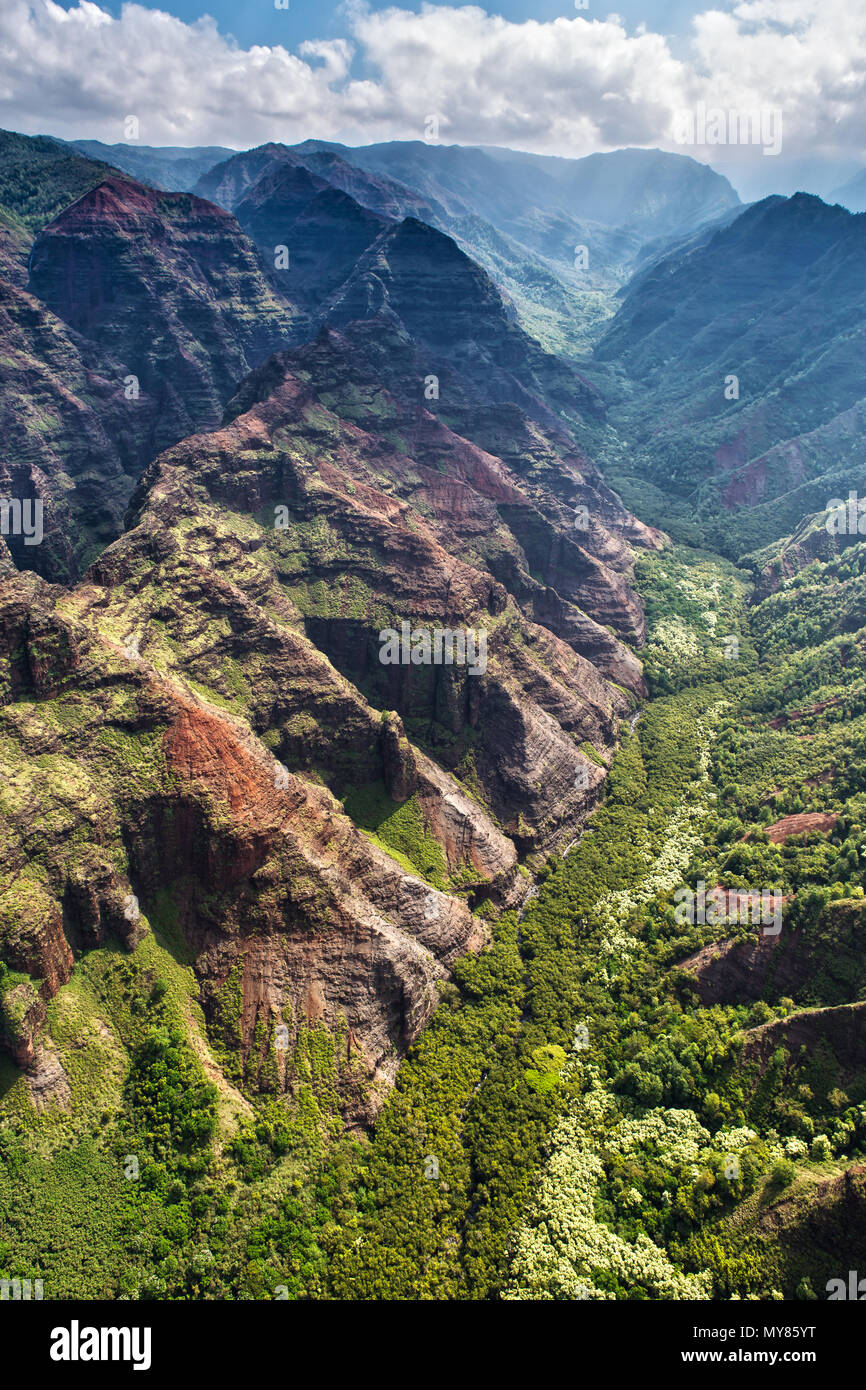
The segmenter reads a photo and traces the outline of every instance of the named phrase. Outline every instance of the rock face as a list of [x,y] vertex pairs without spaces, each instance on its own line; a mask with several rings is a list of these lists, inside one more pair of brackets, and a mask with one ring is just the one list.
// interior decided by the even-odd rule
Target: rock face
[[38,1033],[45,1021],[47,1009],[45,999],[35,991],[30,983],[20,983],[6,990],[2,1000],[2,1031],[0,1037],[19,1067],[26,1069],[33,1066],[39,1054]]
[[[396,1061],[420,1030],[436,1002],[435,984],[458,955],[481,945],[485,935],[463,904],[410,876],[356,831],[328,792],[296,777],[275,789],[272,760],[218,716],[190,704],[180,710],[163,737],[166,764],[191,802],[203,794],[222,802],[231,817],[231,836],[190,860],[188,845],[160,829],[133,854],[135,879],[146,893],[199,872],[200,883],[186,899],[181,917],[185,937],[198,948],[198,968],[205,979],[204,1002],[219,1013],[221,986],[240,961],[241,1025],[245,1049],[252,1045],[256,1024],[264,1017],[270,1035],[280,1023],[309,1026],[323,1019],[333,1032],[349,1032],[372,1080],[392,1077]],[[218,923],[207,923],[196,897],[215,890],[226,905]],[[361,1085],[351,1099],[361,1107],[368,1102]]]
[[428,205],[405,188],[368,177],[333,154],[288,151],[279,147],[265,147],[239,156],[211,172],[200,186],[231,209],[268,264],[280,264],[275,254],[282,247],[284,265],[274,280],[309,316],[300,336],[307,338],[315,325],[345,324],[353,320],[384,317],[464,379],[475,382],[485,403],[517,404],[528,416],[554,426],[561,411],[576,426],[604,419],[602,397],[580,373],[543,349],[519,324],[516,310],[487,273],[448,235],[423,221]]
[[[544,351],[516,324],[514,312],[488,276],[447,237],[412,216],[399,222],[362,204],[322,175],[340,173],[346,188],[377,181],[323,154],[321,175],[295,162],[264,162],[260,176],[244,187],[237,211],[260,250],[256,251],[230,214],[192,195],[159,192],[79,159],[71,187],[95,183],[30,238],[13,218],[3,232],[0,290],[0,322],[8,347],[0,391],[6,446],[0,452],[0,482],[11,494],[43,503],[46,543],[30,548],[19,535],[7,538],[15,562],[53,580],[72,581],[122,528],[125,507],[141,471],[160,449],[195,431],[214,428],[245,375],[274,349],[302,341],[328,321],[345,326],[360,372],[400,398],[426,466],[442,470],[434,451],[457,452],[447,429],[505,461],[537,498],[560,497],[558,524],[574,529],[563,508],[586,508],[586,530],[565,548],[536,517],[518,538],[534,575],[539,620],[601,662],[612,652],[608,625],[634,643],[642,639],[642,614],[626,583],[606,606],[599,598],[632,563],[627,545],[657,543],[604,487],[586,452],[603,417],[601,399],[585,378]],[[634,689],[641,683],[636,661],[622,649],[614,657],[622,683]],[[572,610],[581,603],[576,570],[596,595],[592,621]],[[449,482],[431,479],[429,492],[441,513],[455,500]],[[381,206],[423,210],[423,203],[388,200],[383,183]],[[289,266],[278,270],[274,250],[285,245]],[[344,387],[352,382],[352,362],[339,366]],[[439,400],[420,431],[422,410]],[[476,513],[472,524],[481,535],[485,518]],[[426,426],[440,421],[438,439]]]
[[[257,184],[283,165],[304,169],[350,196],[369,211],[398,221],[409,216],[453,239],[508,295],[524,328],[546,344],[554,343],[558,351],[586,353],[586,329],[604,313],[603,300],[621,287],[646,245],[686,233],[737,206],[738,199],[726,180],[690,158],[646,150],[623,150],[579,160],[556,159],[496,150],[402,141],[353,148],[310,139],[294,147],[270,144],[235,155],[205,173],[194,191],[234,212]],[[592,247],[588,266],[576,269],[575,247]]]
[[538,347],[523,331],[492,280],[450,238],[410,216],[383,233],[358,260],[351,274],[326,303],[320,316],[336,324],[385,313],[396,318],[414,340],[451,366],[452,371],[478,384],[488,401],[516,404],[530,417],[553,426],[559,409],[583,417],[604,415],[602,397],[578,373]]
[[[139,485],[128,532],[106,550],[78,586],[65,592],[30,575],[10,575],[0,590],[0,694],[5,732],[22,760],[4,805],[4,877],[10,913],[0,927],[5,958],[37,979],[46,998],[66,979],[72,953],[116,936],[133,946],[149,915],[169,910],[192,954],[213,1036],[237,1051],[263,1086],[291,1087],[293,1047],[310,1027],[325,1027],[338,1044],[346,1114],[364,1120],[436,1003],[436,986],[457,956],[485,940],[472,900],[519,904],[527,881],[516,869],[519,854],[558,844],[591,809],[630,698],[576,649],[596,620],[533,578],[520,536],[539,528],[558,540],[557,575],[633,634],[639,612],[622,575],[574,545],[551,504],[503,461],[348,369],[358,350],[350,340],[330,332],[307,349],[272,360],[244,384],[222,428],[187,439],[158,457]],[[484,634],[484,659],[476,665],[382,664],[381,632],[415,629]],[[376,787],[394,812],[405,806],[418,829],[393,852],[354,824],[341,805]],[[609,667],[641,687],[626,648],[607,632],[596,640]],[[542,595],[566,634],[574,611],[573,644],[536,621]],[[626,546],[598,522],[594,542],[624,563]],[[554,446],[536,426],[536,469],[553,469]],[[271,1060],[268,1043],[287,1027],[291,1050]],[[36,748],[55,761],[49,777],[31,759]],[[491,571],[497,554],[510,587]],[[599,509],[617,514],[615,501],[599,497]],[[26,931],[18,905],[27,894]]]
[[[271,361],[248,378],[227,411],[229,419],[268,397],[287,370],[314,386],[321,399],[332,403],[343,419],[369,434],[398,431],[400,447],[385,464],[390,475],[386,484],[418,509],[440,542],[474,564],[480,561],[501,585],[493,602],[501,605],[505,590],[517,596],[523,609],[628,689],[644,691],[640,664],[608,628],[632,645],[643,643],[644,613],[627,579],[633,560],[631,549],[661,545],[660,535],[628,514],[565,426],[535,397],[535,405],[547,423],[530,418],[514,405],[492,406],[485,400],[481,369],[467,380],[447,360],[431,359],[428,347],[416,348],[387,316],[349,324],[343,332],[323,331],[314,343]],[[428,382],[435,382],[436,400],[424,399]]]
[[724,940],[707,945],[681,963],[679,968],[689,977],[688,984],[706,1004],[732,1004],[738,1001],[764,999],[775,1002],[787,997],[799,1004],[812,1004],[818,999],[834,1004],[847,1003],[861,994],[866,980],[863,951],[866,944],[866,912],[862,899],[826,903],[818,923],[810,931],[787,926],[778,934]]
[[405,802],[418,787],[418,770],[416,758],[409,742],[405,735],[402,723],[398,715],[389,712],[384,721],[383,744],[383,771],[385,787],[390,797],[397,802]]
[[796,1059],[802,1048],[812,1054],[819,1045],[832,1052],[840,1068],[840,1079],[843,1083],[857,1076],[866,1064],[866,1002],[819,1009],[805,1010],[789,1018],[778,1020],[745,1032],[741,1058],[744,1063],[756,1062],[761,1069],[765,1068],[779,1047],[783,1046],[792,1059]]
[[[283,1021],[294,1033],[317,1020],[355,1040],[343,1070],[348,1113],[364,1117],[376,1103],[378,1082],[391,1077],[397,1061],[436,1003],[435,986],[456,956],[483,943],[485,932],[464,904],[410,874],[357,830],[327,789],[299,776],[275,774],[275,760],[246,724],[195,697],[185,685],[98,632],[91,619],[63,617],[64,593],[30,576],[16,576],[2,586],[4,696],[0,721],[6,738],[14,729],[20,752],[3,799],[3,895],[0,901],[0,940],[8,964],[40,981],[39,993],[27,984],[5,994],[7,1042],[22,1065],[36,1064],[44,1002],[69,975],[73,950],[100,944],[108,932],[132,946],[146,926],[146,913],[168,894],[202,981],[204,1001],[220,1030],[229,978],[241,1001],[240,1050],[249,1052],[258,1021],[266,1021],[268,1038]],[[48,681],[41,673],[37,652],[52,640],[66,656]],[[284,1064],[280,1085],[292,1082]]]
[[281,278],[290,287],[293,298],[309,310],[316,310],[327,296],[346,280],[361,255],[389,225],[389,221],[363,207],[354,198],[303,167],[281,162],[264,172],[234,209],[242,227],[273,265],[279,258],[274,254],[281,245],[288,253],[288,266]]
[[256,254],[229,214],[191,195],[161,193],[119,178],[107,179],[80,198],[40,232],[31,250],[30,288],[66,323],[126,364],[152,405],[151,453],[193,431],[218,423],[226,400],[249,368],[287,340],[293,316],[291,308],[267,283]]
[[[144,467],[160,449],[189,433],[219,423],[224,406],[248,370],[290,339],[297,313],[266,278],[257,253],[229,214],[189,195],[159,193],[47,141],[0,135],[0,195],[14,200],[8,214],[0,205],[0,332],[4,345],[0,376],[0,495],[42,505],[43,543],[31,545],[19,530],[4,537],[17,565],[65,582],[76,579],[100,550],[120,533],[129,497]],[[32,198],[21,195],[30,178],[35,181]]]
[[[185,442],[163,456],[144,480],[145,503],[135,527],[103,556],[92,573],[107,587],[113,604],[134,581],[143,630],[147,620],[139,577],[157,554],[163,559],[152,610],[203,678],[179,626],[189,581],[189,545],[184,517],[196,514],[202,522],[202,489],[209,493],[210,526],[218,536],[231,516],[249,536],[240,546],[226,537],[223,567],[250,603],[296,624],[344,677],[382,709],[397,710],[413,737],[451,771],[466,777],[506,832],[543,843],[558,837],[588,803],[575,782],[582,763],[581,741],[609,751],[630,701],[569,643],[535,622],[530,598],[538,589],[507,519],[533,507],[499,460],[487,458],[461,438],[441,436],[457,453],[455,469],[474,480],[453,488],[463,507],[430,492],[448,476],[419,465],[399,444],[405,416],[383,390],[365,409],[379,414],[375,433],[340,416],[341,395],[358,377],[338,379],[336,369],[355,360],[349,343],[330,334],[314,352],[268,364],[254,392],[252,381],[231,410],[270,390],[220,431]],[[384,662],[383,631],[401,632],[403,623],[422,631],[484,632],[486,668],[403,659]],[[262,721],[274,717],[259,636],[243,632],[236,622],[231,660],[239,662]],[[355,774],[340,749],[346,734],[334,733],[323,747],[312,733],[304,750],[280,738],[286,761],[306,755],[328,770],[338,795]],[[511,552],[512,592],[483,564],[487,547]],[[624,649],[609,640],[610,664],[622,650],[621,675],[630,673]],[[200,580],[189,600],[191,626],[200,596]],[[203,526],[198,543],[206,556],[213,544]],[[623,580],[612,575],[612,593],[628,592]],[[428,426],[435,440],[442,432],[432,416]],[[478,515],[484,518],[485,539],[478,539]],[[325,359],[330,357],[337,365],[328,376]],[[308,382],[321,381],[318,395]]]
[[[864,272],[866,248],[864,219],[801,192],[790,198],[772,197],[750,206],[726,226],[711,230],[653,262],[633,280],[597,351],[599,360],[617,363],[637,386],[618,414],[638,446],[629,470],[682,500],[700,517],[704,535],[727,554],[740,555],[795,531],[804,516],[823,510],[830,499],[863,487],[866,465],[863,443],[866,406],[862,381]],[[736,267],[748,264],[748,275],[738,275]]]
[[19,568],[30,568],[50,579],[73,579],[122,529],[124,512],[146,456],[144,441],[153,424],[153,404],[147,395],[132,404],[123,398],[127,366],[99,351],[50,312],[34,295],[12,282],[0,279],[0,332],[5,360],[0,378],[0,421],[4,435],[0,465],[0,497],[41,501],[43,542],[31,545],[24,534],[8,534],[8,546]]
[[[0,399],[9,422],[0,486],[45,503],[45,538],[38,564],[17,535],[0,542],[0,745],[9,774],[0,790],[0,960],[25,979],[5,991],[4,1043],[28,1070],[35,1099],[65,1101],[64,1081],[39,1037],[46,1003],[69,979],[76,956],[112,940],[134,949],[150,925],[190,955],[214,1048],[250,1086],[279,1092],[295,1085],[312,1029],[329,1033],[347,1117],[368,1120],[407,1048],[428,1019],[454,960],[487,940],[482,913],[520,906],[530,884],[526,864],[569,841],[595,803],[622,724],[645,691],[638,657],[644,615],[629,582],[634,548],[661,544],[607,489],[584,444],[604,417],[595,389],[526,336],[496,285],[450,239],[415,219],[369,209],[328,178],[321,173],[285,160],[236,190],[245,233],[230,214],[189,194],[164,194],[118,176],[101,177],[37,233],[26,272],[21,231],[12,219],[1,247],[0,322],[7,344]],[[287,244],[292,279],[284,279],[273,250]]]
[[39,1110],[45,1109],[49,1104],[54,1104],[65,1110],[70,1108],[71,1098],[71,1090],[67,1076],[59,1059],[55,1053],[41,1047],[38,1053],[31,1063],[24,1067],[25,1078],[34,1106]]

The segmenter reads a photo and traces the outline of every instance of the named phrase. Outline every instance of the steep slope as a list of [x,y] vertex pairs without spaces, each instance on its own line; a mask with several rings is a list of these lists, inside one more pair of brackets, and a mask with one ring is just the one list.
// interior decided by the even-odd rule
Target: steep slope
[[591,265],[577,273],[573,263],[575,243],[586,239],[582,230],[564,229],[565,242],[573,248],[560,266],[511,238],[457,199],[416,192],[414,187],[349,161],[352,151],[310,140],[295,148],[271,144],[238,155],[211,170],[196,186],[196,192],[234,211],[256,181],[281,165],[304,169],[347,194],[371,211],[392,219],[414,217],[452,236],[466,253],[483,266],[513,302],[522,325],[550,349],[571,354],[586,342],[593,325],[606,314],[604,292],[618,287],[626,277],[619,264],[635,253],[639,240],[629,233],[596,225],[593,230],[594,251]]
[[194,430],[219,423],[224,406],[247,371],[290,338],[298,314],[277,288],[268,283],[256,253],[229,215],[189,196],[158,193],[52,139],[0,132],[0,297],[5,356],[0,377],[0,403],[5,438],[0,451],[0,489],[17,507],[41,509],[39,544],[14,520],[3,542],[19,567],[31,568],[51,579],[75,579],[98,551],[122,530],[124,510],[141,471],[159,449]]
[[198,182],[195,191],[234,211],[259,177],[266,177],[280,167],[305,168],[374,213],[396,220],[405,217],[417,218],[455,238],[458,245],[488,271],[513,302],[524,328],[551,349],[570,354],[586,341],[589,330],[606,312],[602,291],[620,285],[624,277],[616,268],[617,257],[631,253],[637,243],[627,234],[596,227],[596,252],[591,269],[578,275],[570,263],[558,270],[527,246],[521,246],[476,214],[470,206],[455,206],[455,201],[426,196],[380,172],[367,171],[343,157],[342,146],[326,146],[309,139],[299,146],[266,145],[234,157],[215,167]]
[[600,422],[604,413],[603,401],[585,377],[542,349],[522,330],[493,282],[450,238],[409,217],[397,226],[387,229],[359,259],[349,278],[329,297],[319,314],[323,320],[340,323],[384,313],[394,317],[416,341],[429,348],[435,362],[451,364],[453,370],[477,383],[488,400],[513,400],[527,413],[552,423],[560,411],[580,429],[594,418]]
[[302,152],[310,148],[337,150],[344,158],[368,171],[393,178],[458,214],[472,213],[532,250],[569,264],[573,261],[573,235],[585,224],[632,229],[643,238],[681,234],[737,205],[738,198],[726,179],[688,157],[650,150],[625,149],[575,160],[528,154],[500,148],[475,148],[419,142],[395,142],[352,149],[310,142],[297,148]]
[[[44,1006],[69,977],[73,955],[116,935],[133,947],[149,919],[167,920],[195,966],[213,1045],[239,1054],[251,1085],[281,1091],[292,1085],[292,1067],[273,1055],[275,1030],[286,1024],[294,1056],[306,1028],[324,1027],[342,1057],[336,1082],[347,1117],[370,1116],[401,1055],[435,1006],[435,981],[484,935],[459,896],[516,904],[526,891],[517,856],[570,836],[595,799],[629,699],[576,652],[586,618],[575,612],[573,648],[532,619],[490,572],[459,557],[483,524],[510,553],[525,596],[535,587],[504,518],[533,505],[504,465],[428,417],[418,432],[419,451],[448,458],[445,478],[400,448],[401,411],[384,390],[366,393],[352,369],[357,345],[326,334],[314,347],[269,363],[249,379],[224,428],[192,437],[156,459],[140,486],[131,529],[103,553],[83,583],[65,592],[28,575],[9,575],[2,590],[4,756],[15,769],[5,797],[3,958],[32,982],[7,1021],[7,1043],[39,1085]],[[484,634],[483,664],[382,664],[380,630],[404,624]],[[626,651],[609,642],[604,654],[624,679],[641,680]],[[363,410],[376,433],[339,417],[341,395]],[[626,601],[622,622],[636,617],[621,580],[611,577],[609,602]],[[561,573],[567,573],[570,542],[562,535]]]
[[25,286],[27,281],[29,253],[32,239],[24,222],[15,214],[4,208],[0,208],[0,269],[3,279],[19,287]]
[[633,501],[642,490],[648,505],[661,505],[659,493],[673,499],[673,515],[682,515],[681,534],[700,535],[732,556],[783,535],[837,494],[863,482],[862,417],[864,394],[862,325],[866,220],[803,193],[789,199],[771,198],[753,206],[729,225],[681,252],[657,262],[624,293],[622,306],[597,348],[597,359],[621,372],[614,423],[638,443],[637,455],[619,460],[614,471]]
[[[602,623],[615,629],[628,643],[641,644],[644,617],[627,581],[634,560],[631,547],[654,548],[661,537],[626,513],[561,422],[539,423],[507,398],[504,379],[500,382],[502,403],[482,394],[474,382],[443,363],[438,400],[426,401],[423,388],[430,365],[439,365],[387,317],[349,322],[342,334],[323,330],[315,342],[271,361],[247,380],[229,410],[230,418],[269,397],[288,369],[342,418],[372,434],[385,434],[396,452],[386,467],[388,490],[414,504],[445,546],[473,565],[481,564],[531,613],[620,683],[638,692],[643,689],[637,661]],[[537,416],[547,414],[530,399]]]
[[[596,325],[609,314],[608,296],[622,284],[646,240],[680,234],[722,214],[739,201],[727,181],[686,157],[631,149],[578,161],[517,154],[507,150],[448,147],[413,141],[353,148],[312,140],[295,147],[269,145],[238,155],[207,172],[195,190],[232,210],[263,171],[280,163],[299,163],[375,212],[394,218],[415,217],[448,234],[496,280],[514,302],[523,326],[550,348],[572,354],[586,345]],[[589,262],[576,264],[576,251],[585,246]]]
[[33,569],[51,579],[74,579],[94,555],[122,531],[124,510],[147,455],[146,442],[155,424],[154,401],[145,394],[133,403],[123,394],[129,368],[68,327],[26,289],[0,279],[0,327],[4,358],[0,381],[0,417],[4,430],[0,453],[0,496],[42,502],[42,541],[35,544],[20,532],[5,538],[19,568]]
[[45,544],[33,545],[20,533],[6,537],[17,563],[53,579],[75,579],[96,552],[121,532],[125,508],[141,471],[159,449],[194,430],[218,424],[226,403],[247,371],[290,337],[296,312],[266,279],[254,249],[228,214],[188,195],[160,194],[113,174],[108,178],[101,178],[37,234],[32,247],[19,219],[10,214],[2,229],[2,324],[6,354],[0,384],[4,429],[0,476],[5,496],[42,503]]
[[234,208],[239,223],[273,265],[278,247],[285,246],[289,254],[289,265],[283,278],[290,287],[293,297],[309,310],[314,309],[350,274],[357,260],[388,225],[387,220],[368,211],[352,198],[304,168],[282,162],[266,169]]
[[75,203],[39,233],[31,253],[30,286],[62,320],[129,364],[142,389],[156,401],[158,416],[153,442],[155,449],[194,430],[218,422],[225,401],[248,368],[286,340],[292,320],[292,308],[269,287],[254,251],[228,214],[187,194],[165,194],[110,177]]
[[[476,552],[473,564],[459,556],[481,513],[520,565],[520,551],[495,511],[498,502],[529,506],[502,465],[430,422],[421,427],[431,445],[451,443],[450,457],[441,449],[442,473],[416,461],[400,441],[401,413],[383,390],[368,390],[366,428],[340,417],[341,394],[359,398],[353,344],[328,337],[314,350],[275,360],[250,380],[225,429],[187,441],[162,457],[143,481],[143,510],[134,528],[101,558],[96,570],[110,584],[109,605],[121,597],[118,581],[129,572],[137,602],[160,603],[159,593],[172,590],[177,615],[191,545],[213,564],[210,527],[222,536],[222,514],[250,518],[233,523],[250,539],[230,563],[231,582],[261,609],[282,613],[381,708],[398,710],[415,738],[453,769],[463,764],[473,788],[508,833],[533,841],[563,832],[586,798],[574,784],[585,759],[579,742],[608,747],[628,700],[563,642],[531,624]],[[488,632],[487,670],[422,662],[382,664],[380,630],[400,627],[404,619],[416,627]],[[274,697],[251,636],[235,652],[260,720],[268,719]],[[351,779],[336,738],[326,746],[308,739],[303,753],[289,742],[287,756],[312,758],[341,791]],[[150,593],[139,581],[156,544],[169,568]],[[207,504],[209,523],[199,541],[187,536],[188,522]],[[464,524],[446,499],[450,473],[452,494],[463,492]],[[618,576],[611,577],[609,603],[628,593]],[[183,538],[179,555],[167,543],[170,521]],[[178,661],[195,659],[177,633]],[[621,649],[621,676],[632,674],[627,654]],[[587,770],[592,786],[602,774]],[[633,620],[627,604],[620,620]],[[435,496],[434,478],[445,495]]]
[[28,507],[43,506],[43,517],[29,530],[43,533],[39,543],[16,527],[4,538],[4,551],[14,554],[16,564],[55,578],[74,578],[95,552],[119,533],[130,492],[147,456],[142,447],[153,421],[152,404],[144,395],[132,411],[123,396],[130,368],[58,319],[28,288],[33,237],[47,220],[112,173],[106,166],[83,158],[52,141],[0,132],[0,182],[7,207],[0,207],[0,297],[4,354],[0,383],[0,416],[3,426],[3,445],[0,451],[0,494]]
[[31,137],[0,130],[0,205],[17,215],[30,232],[34,232],[105,178],[116,172],[101,161],[87,158],[49,137]]
[[[238,220],[266,258],[277,261],[280,246],[289,265],[277,271],[279,282],[308,313],[295,336],[302,340],[318,326],[385,314],[434,354],[444,370],[446,354],[451,369],[476,382],[480,401],[515,401],[526,412],[551,424],[561,411],[589,445],[595,441],[604,413],[601,399],[584,376],[543,349],[517,324],[515,312],[488,275],[450,239],[414,216],[398,222],[370,212],[349,195],[293,161],[269,159],[235,207]],[[233,177],[245,168],[240,156],[227,171]]]
[[[294,160],[265,161],[230,213],[190,194],[161,192],[112,173],[84,191],[31,238],[15,212],[3,213],[0,396],[7,424],[0,487],[45,502],[45,538],[34,557],[16,534],[0,540],[0,977],[0,1144],[30,1217],[20,1262],[30,1261],[45,1206],[18,1162],[18,1135],[45,1121],[46,1153],[68,1144],[88,1183],[105,1191],[106,1225],[123,1229],[122,1203],[110,1176],[114,1145],[141,1155],[143,1181],[134,1194],[139,1249],[122,1281],[87,1255],[87,1288],[108,1296],[213,1290],[213,1265],[225,1265],[224,1289],[260,1293],[262,1277],[242,1235],[324,1162],[347,1128],[373,1122],[409,1049],[475,968],[485,982],[548,860],[578,838],[646,688],[637,652],[644,640],[644,614],[632,583],[636,552],[658,549],[663,538],[626,511],[592,462],[591,445],[606,433],[603,402],[589,381],[528,337],[496,283],[447,235],[422,221],[423,201],[324,153],[320,172]],[[532,990],[517,957],[508,967],[510,1009]],[[250,1185],[287,1157],[269,1194]],[[12,1205],[0,1164],[0,1235]],[[496,1016],[503,1048],[517,1025]],[[213,1225],[198,1219],[219,1191]],[[10,1146],[6,1119],[23,1117]]]
[[233,212],[261,178],[278,174],[280,169],[304,170],[322,182],[317,187],[328,185],[348,194],[364,207],[385,217],[398,219],[411,214],[434,224],[445,212],[438,203],[427,200],[407,186],[387,177],[377,177],[349,161],[337,147],[321,147],[313,141],[294,147],[271,143],[230,156],[203,174],[194,191]]
[[[425,198],[326,149],[224,167],[248,234],[218,207],[111,176],[79,197],[39,234],[29,282],[31,235],[17,212],[0,212],[0,391],[5,437],[0,489],[46,497],[46,539],[32,558],[17,535],[0,541],[0,1276],[44,1278],[50,1298],[807,1299],[860,1258],[865,1208],[866,544],[826,528],[824,488],[843,496],[862,478],[862,220],[799,195],[683,232],[663,255],[636,161],[628,194],[590,169],[581,176],[608,216],[633,216],[644,256],[589,379],[532,341],[493,276],[426,215]],[[599,442],[620,474],[729,548],[787,533],[734,564],[673,546],[627,510],[594,461]],[[725,885],[726,896],[778,888],[784,921],[778,935],[741,921],[683,920],[673,906],[697,883]],[[479,660],[439,660],[421,638],[441,629],[472,644]],[[669,237],[675,198],[661,170],[658,227]],[[719,405],[725,365],[740,376],[740,398]],[[121,387],[135,373],[142,385],[134,415]],[[271,260],[283,241],[292,252],[285,274]]]
[[147,930],[147,913],[168,910],[196,965],[216,1038],[227,1044],[230,1011],[237,1010],[233,1041],[240,1061],[257,1046],[274,1073],[266,1086],[282,1090],[291,1083],[291,1067],[274,1053],[275,1028],[285,1022],[294,1037],[321,1020],[342,1039],[341,1077],[348,1113],[361,1117],[376,1103],[376,1083],[392,1075],[395,1061],[423,1024],[435,1001],[434,985],[455,955],[480,944],[483,935],[464,906],[413,877],[356,831],[328,791],[291,774],[276,784],[273,758],[241,721],[194,695],[188,686],[125,650],[88,620],[87,590],[71,597],[25,574],[9,580],[2,590],[4,752],[15,772],[4,793],[3,954],[8,965],[31,978],[25,1022],[5,1038],[22,1064],[32,1069],[40,1054],[39,1029],[47,1002],[70,977],[74,955],[116,937],[132,948]]

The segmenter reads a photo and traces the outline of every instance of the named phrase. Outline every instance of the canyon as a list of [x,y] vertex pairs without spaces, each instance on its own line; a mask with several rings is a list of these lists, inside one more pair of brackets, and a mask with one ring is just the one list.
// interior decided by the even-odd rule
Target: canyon
[[[686,156],[633,148],[576,160],[415,142],[156,149],[0,134],[0,1275],[45,1280],[50,1296],[137,1299],[529,1299],[809,1298],[852,1259],[861,1224],[866,1122],[861,951],[866,849],[866,560],[859,538],[827,527],[826,506],[861,484],[863,218],[804,193],[743,206],[725,178]],[[677,912],[707,885],[724,885],[725,913]],[[732,906],[750,899],[772,907],[770,932]]]
[[[525,335],[492,280],[444,235],[413,219],[373,215],[322,179],[281,161],[246,193],[235,217],[191,194],[158,192],[119,174],[102,178],[34,232],[26,266],[5,283],[21,368],[6,380],[6,413],[26,448],[5,451],[8,492],[35,495],[46,511],[46,544],[31,561],[24,537],[10,536],[1,590],[3,755],[16,770],[3,795],[3,957],[28,979],[5,996],[5,1041],[32,1080],[48,1057],[39,1039],[48,1005],[82,953],[114,937],[131,950],[167,912],[192,961],[214,1046],[232,1046],[267,1090],[292,1088],[292,1054],[302,1031],[324,1026],[340,1044],[339,1084],[348,1121],[369,1120],[436,1002],[453,960],[488,939],[482,907],[519,906],[543,857],[571,840],[596,801],[621,728],[646,691],[636,653],[645,632],[640,602],[629,585],[633,548],[663,544],[610,493],[578,437],[603,409],[588,383]],[[485,670],[379,661],[378,631],[405,623],[485,632]],[[292,241],[292,277],[268,268],[267,253],[280,231]],[[53,428],[50,456],[31,444],[47,434],[33,411],[42,391]],[[377,830],[350,813],[373,795]],[[274,1056],[275,1029],[289,1027],[289,1055]],[[131,924],[122,906],[133,895],[142,914]],[[80,361],[78,395],[65,384]]]

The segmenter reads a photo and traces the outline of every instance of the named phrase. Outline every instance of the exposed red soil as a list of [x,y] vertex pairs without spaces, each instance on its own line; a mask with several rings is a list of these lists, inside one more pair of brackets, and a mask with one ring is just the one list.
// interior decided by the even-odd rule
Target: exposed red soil
[[839,818],[835,813],[810,812],[795,814],[784,817],[767,828],[767,835],[774,844],[782,844],[792,836],[815,830],[825,832],[831,831]]
[[769,727],[777,731],[789,723],[821,712],[839,703],[839,697],[833,697],[832,699],[818,703],[805,710],[793,710],[787,714],[781,714],[769,721]]

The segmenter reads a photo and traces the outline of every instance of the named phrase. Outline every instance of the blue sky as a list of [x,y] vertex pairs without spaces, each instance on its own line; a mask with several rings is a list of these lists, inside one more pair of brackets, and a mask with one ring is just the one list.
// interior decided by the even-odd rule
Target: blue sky
[[[0,0],[0,125],[25,132],[119,141],[134,114],[143,144],[220,144],[239,149],[274,139],[290,143],[314,136],[358,144],[390,139],[420,139],[434,114],[444,143],[488,144],[573,157],[629,145],[681,150],[727,173],[744,197],[802,187],[825,193],[866,163],[866,3],[858,0],[621,0],[614,10],[596,0],[577,11],[573,2],[505,0],[493,7],[400,0],[387,7],[370,0],[328,4],[291,0],[288,12],[265,0],[170,0],[123,4],[113,0]],[[731,131],[765,126],[784,138],[732,138]],[[711,136],[682,142],[682,118]],[[694,118],[706,110],[719,113],[715,121]]]
[[[222,32],[233,36],[243,46],[262,43],[294,46],[306,39],[340,36],[346,33],[345,6],[341,3],[324,3],[320,0],[289,0],[289,10],[278,10],[270,0],[220,0],[204,3],[199,0],[168,0],[161,4],[140,0],[147,8],[165,10],[190,23],[207,14],[217,21]],[[687,34],[693,14],[707,7],[692,0],[622,0],[618,3],[608,4],[591,1],[584,15],[600,19],[616,12],[633,28],[641,23],[672,36]],[[548,21],[575,12],[573,6],[557,0],[539,0],[534,5],[518,0],[505,0],[489,7],[491,12],[513,21],[535,20]],[[117,17],[122,7],[122,0],[106,0],[102,7]],[[400,7],[417,13],[422,7],[423,0],[408,1]],[[370,3],[371,10],[385,10],[389,5]],[[63,0],[64,8],[70,9],[74,0]]]

